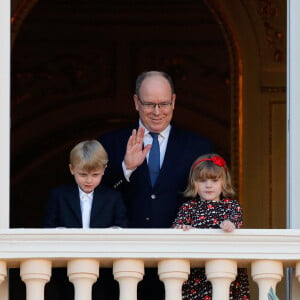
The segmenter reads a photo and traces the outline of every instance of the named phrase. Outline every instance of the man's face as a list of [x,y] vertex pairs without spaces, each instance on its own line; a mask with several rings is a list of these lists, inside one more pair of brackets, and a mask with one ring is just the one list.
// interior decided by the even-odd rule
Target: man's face
[[[171,122],[175,105],[175,101],[176,95],[172,93],[171,88],[168,81],[164,77],[160,76],[153,76],[145,79],[142,83],[140,89],[140,98],[136,95],[134,95],[135,108],[139,112],[139,116],[144,126],[151,132],[162,132]],[[160,107],[157,105],[154,108],[154,104],[159,104],[160,104]]]

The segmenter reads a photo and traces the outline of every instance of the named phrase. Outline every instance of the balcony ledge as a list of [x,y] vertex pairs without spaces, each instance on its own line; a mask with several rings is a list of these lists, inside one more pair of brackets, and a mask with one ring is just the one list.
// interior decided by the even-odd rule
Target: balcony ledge
[[218,229],[195,229],[188,231],[183,231],[179,229],[60,229],[0,229],[0,259],[5,260],[9,267],[15,267],[15,262],[29,258],[41,258],[50,259],[55,262],[54,266],[64,266],[67,260],[74,258],[95,258],[101,260],[101,266],[111,266],[114,259],[127,258],[141,259],[145,261],[145,266],[152,266],[162,259],[189,259],[192,266],[202,266],[205,261],[213,259],[231,259],[245,265],[256,260],[277,260],[282,262],[284,266],[288,267],[300,261],[300,230],[294,229],[239,229],[232,233],[225,233]]

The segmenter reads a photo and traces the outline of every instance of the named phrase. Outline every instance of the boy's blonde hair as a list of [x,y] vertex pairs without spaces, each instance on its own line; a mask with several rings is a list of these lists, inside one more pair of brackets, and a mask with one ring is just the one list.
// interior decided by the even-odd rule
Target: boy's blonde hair
[[78,166],[88,171],[93,171],[97,169],[104,169],[108,162],[108,155],[106,151],[102,145],[96,140],[86,140],[88,141],[83,141],[79,143],[71,150],[70,155],[70,163],[73,167]]
[[196,182],[200,180],[211,179],[222,179],[222,189],[221,198],[233,198],[235,194],[231,181],[231,179],[229,171],[225,161],[221,156],[215,153],[210,154],[202,155],[195,160],[190,170],[188,186],[184,192],[184,196],[189,197],[196,197],[198,193],[198,188],[197,190]]

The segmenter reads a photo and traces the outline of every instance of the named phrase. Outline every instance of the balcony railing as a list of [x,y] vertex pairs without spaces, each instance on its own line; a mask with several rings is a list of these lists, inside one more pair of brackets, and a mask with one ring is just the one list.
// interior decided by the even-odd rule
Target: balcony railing
[[[57,267],[67,267],[69,279],[74,284],[75,300],[87,300],[91,299],[92,286],[99,276],[99,267],[113,267],[114,278],[118,281],[120,289],[120,300],[136,300],[137,284],[143,277],[145,267],[158,267],[158,274],[165,287],[166,300],[181,300],[181,285],[187,278],[191,267],[205,267],[206,273],[213,286],[213,300],[229,299],[229,285],[236,275],[237,267],[248,267],[252,270],[249,275],[257,284],[259,291],[259,300],[268,300],[267,294],[271,286],[276,291],[276,286],[281,280],[286,267],[295,269],[295,278],[300,279],[300,230],[263,230],[239,229],[232,233],[226,233],[216,229],[194,229],[187,232],[177,229],[21,229],[1,229],[0,234],[0,281],[1,285],[0,300],[8,299],[7,292],[7,280],[8,268],[20,268],[20,275],[26,286],[26,300],[44,300],[44,286],[50,280],[52,268]],[[292,300],[300,298],[296,296],[291,296]]]

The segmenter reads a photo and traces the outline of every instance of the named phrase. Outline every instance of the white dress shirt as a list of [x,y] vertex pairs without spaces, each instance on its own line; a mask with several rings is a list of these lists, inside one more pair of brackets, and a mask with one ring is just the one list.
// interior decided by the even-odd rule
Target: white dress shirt
[[90,228],[90,219],[91,211],[93,200],[93,192],[89,193],[87,193],[83,192],[79,187],[80,201],[80,202],[82,221],[82,227],[85,228]]

